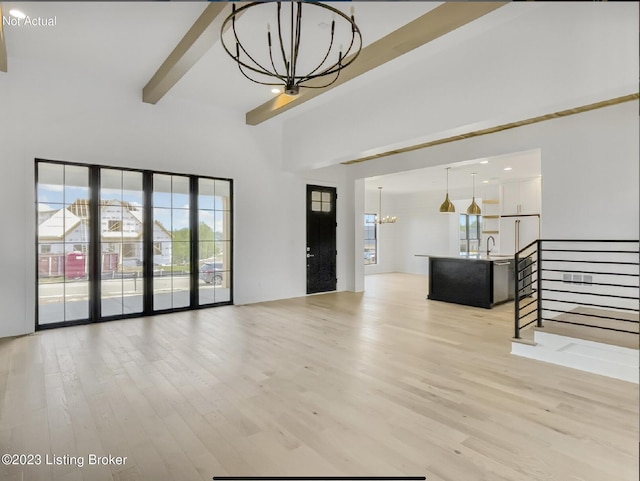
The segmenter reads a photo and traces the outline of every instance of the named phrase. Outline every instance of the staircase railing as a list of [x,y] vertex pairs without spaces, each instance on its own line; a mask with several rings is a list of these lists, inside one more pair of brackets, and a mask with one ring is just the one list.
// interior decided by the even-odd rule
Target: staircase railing
[[546,239],[535,241],[518,252],[515,256],[514,286],[515,290],[515,338],[520,339],[523,330],[534,324],[538,327],[543,327],[545,321],[638,335],[639,331],[640,274],[639,269],[640,242],[636,240],[566,240]]

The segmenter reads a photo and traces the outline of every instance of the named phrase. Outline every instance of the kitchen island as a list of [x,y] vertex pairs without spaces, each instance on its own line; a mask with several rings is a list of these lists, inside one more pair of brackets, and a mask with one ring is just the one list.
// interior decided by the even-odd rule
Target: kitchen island
[[429,288],[428,299],[448,302],[484,308],[490,308],[498,304],[514,299],[514,256],[485,256],[481,255],[457,256],[436,256],[420,254],[416,256],[429,257]]

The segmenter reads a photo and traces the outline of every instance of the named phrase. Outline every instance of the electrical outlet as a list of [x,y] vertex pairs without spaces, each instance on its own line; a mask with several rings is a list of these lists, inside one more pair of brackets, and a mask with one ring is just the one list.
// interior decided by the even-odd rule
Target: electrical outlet
[[583,275],[583,284],[587,284],[589,285],[593,283],[593,276],[591,275]]
[[572,281],[571,274],[563,274],[563,283],[571,283]]
[[573,277],[572,282],[578,284],[582,284],[582,275],[576,274],[574,274]]

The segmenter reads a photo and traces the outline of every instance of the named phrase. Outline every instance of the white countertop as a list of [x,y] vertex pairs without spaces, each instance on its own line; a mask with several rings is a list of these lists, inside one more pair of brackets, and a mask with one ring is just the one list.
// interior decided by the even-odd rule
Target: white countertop
[[453,259],[476,260],[491,261],[508,260],[516,258],[514,255],[504,254],[491,254],[488,256],[485,254],[457,255],[459,256],[451,255],[439,255],[419,254],[415,254],[416,257],[425,257],[444,258]]

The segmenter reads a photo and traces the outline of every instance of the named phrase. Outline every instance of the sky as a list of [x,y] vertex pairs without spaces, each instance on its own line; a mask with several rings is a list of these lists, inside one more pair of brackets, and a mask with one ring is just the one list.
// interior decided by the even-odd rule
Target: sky
[[[185,194],[173,194],[166,192],[154,192],[153,198],[154,212],[154,219],[160,222],[169,231],[177,230],[189,227],[189,196]],[[39,211],[64,209],[64,204],[69,205],[80,199],[88,199],[90,195],[88,187],[76,187],[51,184],[38,184],[38,193]],[[123,191],[119,189],[101,189],[100,195],[102,200],[121,200],[142,208],[142,191]],[[215,231],[223,232],[223,213],[211,210],[200,210],[199,218]],[[206,195],[201,195],[198,200],[199,204],[210,209],[222,210],[224,204],[222,196]]]

